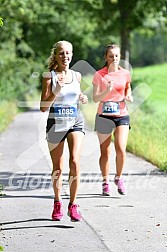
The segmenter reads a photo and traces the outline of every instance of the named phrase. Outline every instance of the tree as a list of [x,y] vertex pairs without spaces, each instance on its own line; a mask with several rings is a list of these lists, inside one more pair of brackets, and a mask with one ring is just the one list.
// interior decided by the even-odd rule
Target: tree
[[[83,5],[96,20],[98,23],[98,30],[94,31],[101,37],[106,39],[111,37],[115,41],[114,36],[120,38],[121,54],[123,59],[128,60],[131,47],[131,42],[130,44],[131,37],[131,33],[135,30],[139,28],[144,26],[146,21],[147,17],[150,13],[154,15],[158,20],[160,15],[166,18],[167,4],[167,0],[134,0],[86,0],[82,1]],[[147,29],[149,28],[147,25]]]
[[88,54],[88,47],[93,47],[92,40],[92,35],[94,30],[94,26],[86,16],[85,11],[80,6],[78,1],[68,0],[40,0],[36,1],[30,0],[0,0],[1,15],[5,24],[0,29],[0,53],[1,57],[0,62],[0,68],[1,72],[0,81],[0,90],[1,98],[10,99],[14,96],[16,96],[20,98],[24,96],[26,92],[33,90],[37,87],[37,81],[34,83],[31,76],[34,71],[41,73],[46,70],[47,62],[52,46],[57,40],[68,40],[72,42],[74,47],[74,53],[73,62],[74,62],[82,58],[86,58]]

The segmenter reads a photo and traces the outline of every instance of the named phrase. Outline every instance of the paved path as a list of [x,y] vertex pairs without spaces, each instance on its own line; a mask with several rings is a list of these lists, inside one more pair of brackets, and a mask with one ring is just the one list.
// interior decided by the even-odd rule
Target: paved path
[[99,252],[103,251],[122,252],[167,252],[167,175],[158,171],[156,167],[145,161],[131,154],[127,153],[127,157],[124,176],[128,190],[128,194],[124,197],[119,195],[113,182],[115,167],[115,159],[113,146],[112,145],[111,168],[110,178],[112,189],[112,193],[111,197],[103,197],[101,194],[101,178],[98,163],[99,149],[96,135],[92,130],[87,130],[85,137],[81,159],[81,183],[77,201],[84,220],[80,223],[72,223],[66,214],[69,196],[69,192],[67,180],[68,176],[68,151],[65,147],[65,154],[66,156],[64,168],[62,197],[64,206],[64,219],[60,222],[55,222],[51,221],[51,215],[53,203],[53,192],[50,178],[51,164],[46,142],[45,139],[45,124],[47,114],[36,111],[30,111],[17,116],[13,123],[9,126],[8,130],[0,136],[0,181],[5,187],[4,192],[6,196],[0,198],[0,243],[6,252],[29,252],[48,251],[46,252],[68,251],[73,252],[84,251]]

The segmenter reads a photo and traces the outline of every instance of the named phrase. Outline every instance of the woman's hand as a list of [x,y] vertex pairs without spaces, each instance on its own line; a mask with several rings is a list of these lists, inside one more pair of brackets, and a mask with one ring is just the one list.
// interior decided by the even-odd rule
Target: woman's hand
[[60,91],[63,85],[61,84],[59,80],[56,82],[56,87],[55,87],[53,91],[52,89],[53,94],[56,96]]
[[65,73],[63,70],[62,73],[58,73],[57,76],[58,80],[57,80],[55,89],[53,91],[54,94],[56,95],[60,92],[62,87],[64,86],[64,81]]
[[107,91],[110,92],[113,88],[113,80],[109,81],[108,80],[107,87]]
[[79,101],[80,101],[84,104],[86,104],[88,102],[88,98],[87,95],[85,95],[81,93],[79,96]]
[[128,101],[133,102],[133,96],[132,95],[128,95],[124,98]]

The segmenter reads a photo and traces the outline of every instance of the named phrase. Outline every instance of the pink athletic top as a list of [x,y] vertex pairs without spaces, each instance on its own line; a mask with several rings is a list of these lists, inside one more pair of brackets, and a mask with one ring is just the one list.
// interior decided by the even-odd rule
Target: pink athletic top
[[[95,85],[99,85],[100,87],[100,92],[106,90],[106,85],[109,81],[113,80],[113,88],[106,96],[101,102],[99,102],[97,113],[101,115],[102,111],[103,102],[107,101],[111,101],[116,102],[123,101],[125,98],[125,91],[127,87],[127,84],[131,82],[131,78],[129,73],[130,72],[125,69],[121,67],[118,68],[120,69],[116,72],[112,72],[108,73],[108,69],[109,68],[105,67],[96,72],[94,75],[92,83]],[[120,113],[119,117],[121,116],[128,115],[128,110],[125,102],[121,102],[119,103],[120,107]]]

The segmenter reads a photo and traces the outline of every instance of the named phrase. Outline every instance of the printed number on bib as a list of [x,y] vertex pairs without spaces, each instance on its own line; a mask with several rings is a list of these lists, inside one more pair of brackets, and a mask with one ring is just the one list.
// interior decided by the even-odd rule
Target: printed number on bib
[[102,111],[102,115],[112,115],[112,116],[116,115],[120,115],[120,109],[119,102],[115,102],[107,101],[109,102],[104,102],[103,104]]
[[65,118],[77,117],[78,110],[77,105],[78,104],[70,105],[61,105],[63,104],[59,105],[55,104],[54,109],[55,117],[58,118],[63,118],[67,119]]

